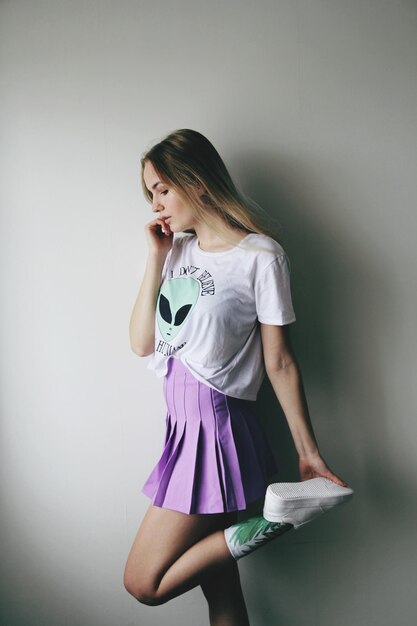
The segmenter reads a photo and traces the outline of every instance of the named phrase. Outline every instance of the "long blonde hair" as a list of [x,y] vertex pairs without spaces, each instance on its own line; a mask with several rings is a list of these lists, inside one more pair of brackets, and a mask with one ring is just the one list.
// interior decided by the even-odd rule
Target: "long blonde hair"
[[[281,227],[276,220],[267,214],[265,210],[240,190],[233,181],[221,157],[210,141],[199,132],[189,129],[179,129],[172,132],[144,153],[141,158],[141,182],[145,198],[152,204],[152,196],[145,184],[143,173],[146,162],[150,161],[163,183],[174,187],[179,196],[193,208],[197,217],[209,226],[224,240],[236,245],[228,236],[229,227],[248,233],[255,233],[267,235],[281,244],[279,232]],[[220,227],[207,208],[214,210],[222,218]],[[200,196],[197,189],[198,183],[204,187],[205,193]],[[182,232],[196,234],[194,229],[190,228]],[[276,227],[270,227],[271,223],[275,223]]]

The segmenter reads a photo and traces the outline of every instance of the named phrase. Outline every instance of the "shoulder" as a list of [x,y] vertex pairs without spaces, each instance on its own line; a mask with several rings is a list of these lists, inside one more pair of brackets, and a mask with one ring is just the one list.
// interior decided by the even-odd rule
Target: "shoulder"
[[286,255],[286,253],[282,245],[270,236],[264,234],[250,233],[242,242],[244,248],[248,253],[252,253],[260,265],[264,266],[273,261],[278,257]]

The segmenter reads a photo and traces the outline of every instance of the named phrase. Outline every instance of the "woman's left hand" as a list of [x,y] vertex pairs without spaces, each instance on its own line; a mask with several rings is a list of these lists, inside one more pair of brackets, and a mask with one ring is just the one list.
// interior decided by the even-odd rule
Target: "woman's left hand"
[[311,479],[317,477],[323,477],[330,480],[343,487],[348,487],[348,483],[332,472],[322,458],[319,453],[304,457],[300,457],[299,462],[299,469],[301,481]]

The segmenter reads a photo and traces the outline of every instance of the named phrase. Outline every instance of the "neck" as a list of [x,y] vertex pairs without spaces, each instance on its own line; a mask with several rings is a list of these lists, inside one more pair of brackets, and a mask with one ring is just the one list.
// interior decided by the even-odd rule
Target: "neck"
[[207,251],[220,251],[228,249],[237,244],[247,233],[240,229],[230,227],[226,227],[225,235],[229,238],[226,240],[216,233],[215,231],[205,224],[200,223],[193,226],[201,249]]

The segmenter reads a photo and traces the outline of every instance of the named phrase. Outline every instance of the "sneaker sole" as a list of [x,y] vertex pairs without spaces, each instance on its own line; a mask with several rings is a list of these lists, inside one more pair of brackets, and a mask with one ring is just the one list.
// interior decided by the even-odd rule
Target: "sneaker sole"
[[348,501],[353,497],[354,491],[349,487],[342,487],[327,479],[320,477],[296,483],[273,483],[268,486],[264,503],[263,516],[267,521],[292,523],[295,529],[301,526],[330,509]]

